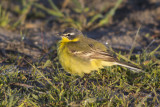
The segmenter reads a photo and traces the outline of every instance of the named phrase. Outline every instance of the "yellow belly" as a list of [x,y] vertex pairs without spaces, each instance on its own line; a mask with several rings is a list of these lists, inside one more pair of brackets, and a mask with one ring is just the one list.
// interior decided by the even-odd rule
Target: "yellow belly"
[[59,60],[61,64],[65,71],[66,71],[72,74],[76,74],[82,76],[83,76],[84,73],[89,73],[94,70],[99,70],[97,69],[101,67],[96,67],[95,65],[93,66],[90,60],[84,59],[79,58],[72,55],[66,52],[66,50],[63,50],[63,52],[62,50],[60,54],[59,52]]
[[63,47],[63,49],[61,48],[58,49],[62,49],[58,51],[59,59],[60,62],[65,71],[66,71],[72,74],[76,74],[80,76],[83,76],[85,72],[86,74],[87,72],[87,74],[91,72],[92,71],[97,70],[104,67],[105,66],[111,66],[114,64],[109,62],[104,61],[101,59],[90,59],[92,60],[87,59],[83,59],[79,57],[75,56],[72,54],[68,52],[67,48]]

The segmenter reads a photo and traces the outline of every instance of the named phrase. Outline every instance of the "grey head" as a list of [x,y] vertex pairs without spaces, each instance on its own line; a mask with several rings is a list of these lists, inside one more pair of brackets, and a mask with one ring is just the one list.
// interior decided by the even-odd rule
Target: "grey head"
[[80,31],[74,28],[68,28],[63,32],[62,36],[66,37],[71,40],[79,36],[83,36],[83,33]]

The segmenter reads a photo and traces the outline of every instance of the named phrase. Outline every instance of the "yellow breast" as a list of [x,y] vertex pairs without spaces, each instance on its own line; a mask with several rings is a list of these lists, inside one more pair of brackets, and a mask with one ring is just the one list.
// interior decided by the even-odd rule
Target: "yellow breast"
[[[104,68],[102,67],[106,65],[105,64],[103,60],[101,59],[94,59],[88,60],[90,59],[85,59],[81,57],[76,56],[69,52],[68,48],[67,47],[67,43],[69,42],[66,42],[67,41],[68,41],[67,39],[62,39],[59,43],[58,48],[58,54],[59,60],[61,64],[65,71],[66,71],[72,74],[76,74],[82,76],[85,74],[83,73],[87,73],[87,74],[91,72],[92,71],[100,69],[98,68]],[[64,42],[64,40],[66,41]]]

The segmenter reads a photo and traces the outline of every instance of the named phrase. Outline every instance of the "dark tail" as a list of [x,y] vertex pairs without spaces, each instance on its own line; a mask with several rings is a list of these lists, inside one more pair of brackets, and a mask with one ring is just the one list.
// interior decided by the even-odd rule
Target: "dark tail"
[[115,62],[115,65],[119,65],[130,69],[135,72],[145,72],[143,70],[135,65],[128,63],[117,61],[119,62]]

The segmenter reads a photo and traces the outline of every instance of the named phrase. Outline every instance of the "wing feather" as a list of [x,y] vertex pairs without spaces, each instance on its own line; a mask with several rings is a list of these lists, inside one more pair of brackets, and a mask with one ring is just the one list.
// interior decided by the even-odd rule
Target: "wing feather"
[[111,62],[116,62],[114,61],[118,60],[109,53],[103,51],[91,49],[87,51],[77,50],[78,51],[74,50],[69,50],[71,51],[69,52],[75,56],[87,59],[101,59]]
[[92,59],[101,59],[111,62],[113,62],[117,60],[116,58],[112,56],[113,55],[109,53],[105,45],[102,44],[90,38],[87,38],[87,40],[84,36],[84,38],[79,39],[82,40],[76,43],[70,43],[68,46],[69,53],[74,55],[74,56],[83,58],[91,60]]

